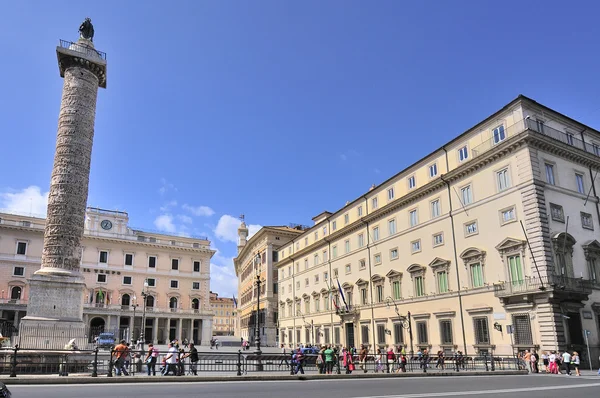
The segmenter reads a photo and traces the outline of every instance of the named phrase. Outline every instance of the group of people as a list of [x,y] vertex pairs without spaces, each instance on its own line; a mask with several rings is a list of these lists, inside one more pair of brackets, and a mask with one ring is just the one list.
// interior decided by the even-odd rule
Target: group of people
[[553,351],[549,352],[551,353],[543,352],[539,357],[537,352],[531,352],[527,350],[520,355],[530,373],[538,373],[543,372],[553,374],[562,374],[561,369],[562,368],[566,375],[572,375],[572,370],[574,369],[577,376],[580,376],[580,369],[581,359],[578,352],[575,351],[571,353],[568,351],[561,352]]
[[[156,367],[160,360],[161,367],[158,372],[165,376],[172,374],[175,375],[184,375],[186,359],[190,361],[189,372],[197,376],[198,352],[193,343],[184,341],[184,347],[180,348],[178,340],[169,343],[167,353],[161,359],[159,349],[152,344],[148,344],[148,349],[142,361],[142,353],[136,353],[131,350],[130,344],[123,340],[112,350],[113,370],[118,377],[122,375],[129,376],[132,364],[139,373],[142,369],[142,362],[147,365],[147,376],[156,375]],[[188,351],[184,351],[187,347]]]

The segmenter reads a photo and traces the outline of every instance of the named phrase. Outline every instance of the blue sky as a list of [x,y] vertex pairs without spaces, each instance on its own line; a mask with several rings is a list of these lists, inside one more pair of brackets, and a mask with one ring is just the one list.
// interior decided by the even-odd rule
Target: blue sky
[[0,128],[2,151],[0,158],[0,208],[45,213],[44,195],[49,187],[62,85],[54,52],[59,39],[77,40],[79,24],[89,15],[95,25],[95,45],[108,56],[108,88],[99,92],[88,205],[128,211],[133,227],[209,236],[218,252],[213,260],[211,289],[229,297],[236,289],[231,257],[235,256],[236,217],[243,212],[249,225],[310,224],[313,216],[324,210],[335,210],[438,147],[522,93],[590,125],[600,127],[598,48],[600,3],[592,1],[376,1],[197,1],[99,1],[0,1],[0,36],[3,48],[0,69]]

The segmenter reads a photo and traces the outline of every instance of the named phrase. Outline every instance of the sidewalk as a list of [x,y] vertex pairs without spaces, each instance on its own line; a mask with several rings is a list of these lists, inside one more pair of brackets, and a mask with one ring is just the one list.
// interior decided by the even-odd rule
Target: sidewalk
[[94,378],[87,374],[71,374],[65,378],[57,375],[22,375],[15,378],[10,378],[6,375],[0,376],[0,380],[8,385],[78,384],[149,383],[174,382],[212,382],[235,381],[306,380],[376,378],[428,377],[445,376],[449,377],[474,376],[528,375],[526,371],[496,371],[492,372],[472,371],[453,372],[447,371],[430,371],[426,373],[420,372],[394,373],[372,373],[334,374],[330,375],[314,373],[309,373],[302,375],[290,375],[285,372],[254,372],[246,375],[238,376],[233,372],[207,372],[201,373],[197,376],[148,376],[144,373],[133,376],[108,377],[100,374]]

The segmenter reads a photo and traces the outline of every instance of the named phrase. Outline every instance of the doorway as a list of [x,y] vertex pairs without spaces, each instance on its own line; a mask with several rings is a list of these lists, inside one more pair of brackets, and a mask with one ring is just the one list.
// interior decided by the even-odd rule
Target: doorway
[[354,347],[354,324],[350,322],[345,324],[346,338],[346,346],[347,348]]

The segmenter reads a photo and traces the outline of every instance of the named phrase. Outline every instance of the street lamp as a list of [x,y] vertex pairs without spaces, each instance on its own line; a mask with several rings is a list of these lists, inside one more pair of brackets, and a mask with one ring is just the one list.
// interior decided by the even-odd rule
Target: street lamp
[[145,338],[144,333],[145,335],[146,315],[146,310],[147,298],[148,294],[147,293],[148,283],[147,279],[145,279],[144,284],[144,289],[141,293],[143,298],[144,303],[143,306],[143,313],[141,329],[140,335],[141,345],[141,349],[143,352],[144,348]]
[[138,303],[137,305],[137,299],[135,295],[134,294],[132,298],[133,316],[133,326],[131,332],[131,344],[136,345],[137,345],[135,341],[134,342],[135,337],[134,336],[135,324],[136,310],[139,305]]
[[412,357],[414,353],[413,338],[412,327],[411,314],[409,310],[407,313],[407,317],[403,316],[399,314],[399,309],[395,300],[389,295],[386,299],[386,304],[387,308],[390,308],[390,302],[394,304],[394,309],[400,321],[403,328],[408,329],[409,333],[410,345],[410,356]]
[[261,282],[261,255],[257,252],[255,259],[255,271],[256,275],[257,295],[257,308],[256,312],[255,333],[256,336],[255,341],[256,346],[255,353],[257,356],[257,371],[262,371],[263,369],[261,358],[262,353],[260,347],[261,340],[260,337],[260,320],[259,316],[260,312],[260,306]]

